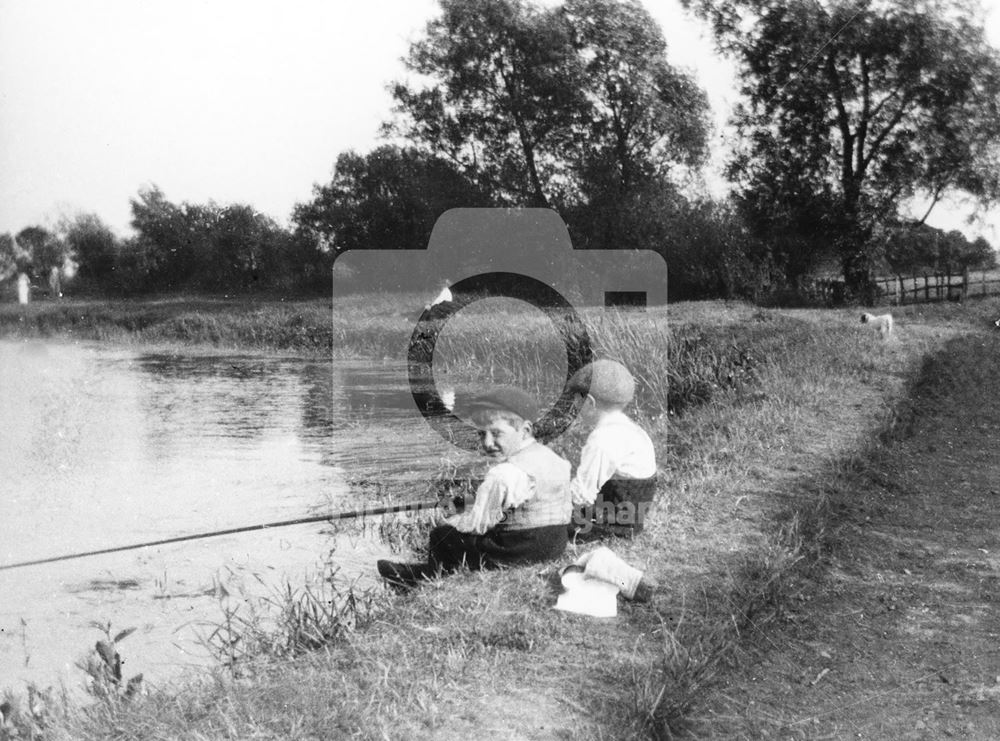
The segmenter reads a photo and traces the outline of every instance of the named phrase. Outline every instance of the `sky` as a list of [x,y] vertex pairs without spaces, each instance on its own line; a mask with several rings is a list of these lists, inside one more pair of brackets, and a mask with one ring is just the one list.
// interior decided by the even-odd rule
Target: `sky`
[[[379,144],[378,127],[392,115],[387,84],[405,75],[401,59],[438,8],[433,0],[0,0],[0,233],[18,231],[28,225],[55,226],[62,217],[93,212],[123,237],[131,233],[129,200],[142,188],[156,184],[172,202],[247,203],[287,226],[294,204],[310,200],[314,185],[330,181],[337,154],[352,149],[362,153]],[[671,62],[694,72],[708,92],[717,125],[723,125],[735,100],[733,68],[715,53],[705,28],[682,10],[679,0],[644,0],[644,4],[663,29]],[[927,223],[985,237],[1000,247],[1000,210],[985,215],[985,223],[966,225],[961,203],[937,208]],[[1000,0],[986,0],[988,34],[1000,48]],[[723,162],[725,137],[720,129],[714,165]]]

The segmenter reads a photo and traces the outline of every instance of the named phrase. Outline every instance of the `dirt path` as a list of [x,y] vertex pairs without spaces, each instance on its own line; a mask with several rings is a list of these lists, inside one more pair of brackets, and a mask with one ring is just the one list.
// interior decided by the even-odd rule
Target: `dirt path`
[[905,433],[874,456],[848,486],[834,492],[834,527],[812,578],[799,583],[774,625],[755,636],[735,675],[709,700],[710,712],[698,737],[739,738],[1000,739],[1000,336],[993,334],[955,340],[926,366],[916,389],[917,411]]

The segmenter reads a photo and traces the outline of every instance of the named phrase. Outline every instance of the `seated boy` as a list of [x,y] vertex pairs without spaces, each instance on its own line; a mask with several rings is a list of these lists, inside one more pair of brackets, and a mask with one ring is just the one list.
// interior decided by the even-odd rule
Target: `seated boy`
[[378,562],[378,573],[396,586],[412,586],[422,579],[453,571],[465,564],[472,570],[530,563],[559,557],[565,550],[571,511],[569,489],[570,463],[534,439],[533,422],[538,416],[538,407],[530,395],[519,389],[504,387],[474,399],[465,408],[478,429],[485,453],[496,461],[477,490],[473,504],[433,529],[430,535],[428,563],[405,564],[382,560]]
[[580,369],[570,380],[569,388],[581,397],[579,416],[582,422],[592,428],[581,453],[580,463],[571,484],[571,493],[574,509],[570,533],[581,541],[606,536],[632,536],[642,531],[646,513],[655,495],[656,467],[654,447],[647,433],[624,413],[624,408],[634,397],[635,381],[627,368],[614,360],[597,360]]

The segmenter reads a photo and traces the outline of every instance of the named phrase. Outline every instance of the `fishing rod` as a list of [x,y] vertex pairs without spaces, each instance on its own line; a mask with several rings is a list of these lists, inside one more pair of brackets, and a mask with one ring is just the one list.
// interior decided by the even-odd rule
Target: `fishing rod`
[[179,536],[141,543],[49,557],[0,565],[0,571],[118,552],[246,532],[291,526],[295,525],[320,522],[327,522],[393,513],[416,511],[437,508],[439,501],[432,502],[417,502],[391,505],[323,515],[319,515],[274,522],[263,523],[203,533]]

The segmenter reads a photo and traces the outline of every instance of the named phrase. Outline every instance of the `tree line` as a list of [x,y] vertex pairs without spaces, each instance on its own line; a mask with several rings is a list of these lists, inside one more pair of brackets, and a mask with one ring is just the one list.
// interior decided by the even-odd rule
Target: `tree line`
[[254,290],[320,290],[329,289],[330,258],[247,204],[172,204],[157,187],[143,188],[131,202],[133,236],[121,239],[94,214],[80,214],[63,219],[54,229],[31,225],[14,235],[0,235],[0,278],[25,273],[35,285],[43,285],[54,267],[71,276],[75,292],[126,295],[182,291],[235,292]]
[[45,274],[53,265],[74,263],[81,285],[117,292],[328,288],[335,255],[350,249],[408,249],[425,247],[436,218],[450,207],[539,206],[555,208],[566,221],[575,247],[598,249],[653,248],[667,257],[673,298],[752,295],[793,290],[800,280],[833,259],[854,296],[870,299],[873,273],[957,269],[995,266],[991,244],[932,228],[900,214],[910,198],[924,194],[932,205],[957,192],[987,206],[1000,200],[1000,53],[985,41],[980,8],[970,0],[684,0],[711,28],[720,50],[736,62],[741,100],[731,120],[736,134],[727,173],[733,191],[723,200],[699,194],[712,131],[708,100],[690,72],[669,64],[664,34],[638,0],[568,0],[555,6],[522,0],[440,0],[440,11],[404,58],[406,77],[392,84],[393,117],[383,125],[385,143],[366,153],[342,152],[329,182],[316,185],[310,199],[296,206],[288,230],[244,204],[173,204],[154,186],[131,200],[133,236],[120,240],[93,215],[75,216],[51,232],[36,226],[0,238],[0,278],[16,269]]

